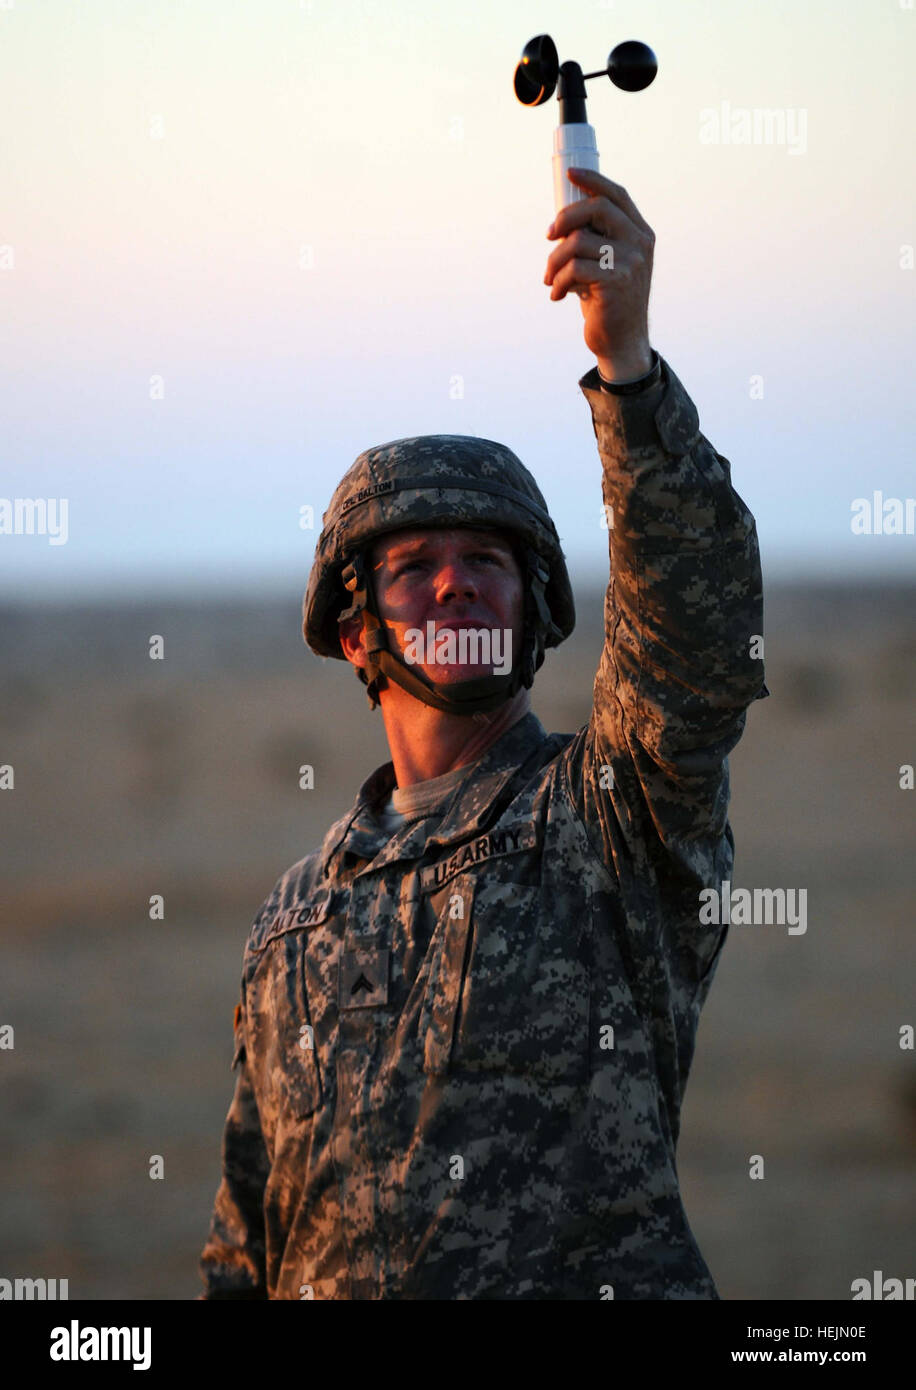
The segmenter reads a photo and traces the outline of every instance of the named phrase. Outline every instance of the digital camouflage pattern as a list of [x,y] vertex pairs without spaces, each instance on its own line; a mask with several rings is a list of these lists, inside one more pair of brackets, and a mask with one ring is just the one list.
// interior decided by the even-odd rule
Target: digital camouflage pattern
[[284,873],[257,915],[246,947],[235,1038],[236,1087],[224,1134],[223,1175],[201,1264],[206,1298],[357,1299],[715,1299],[717,1290],[688,1225],[679,1190],[674,1153],[698,1020],[728,928],[699,923],[699,892],[731,877],[734,843],[727,819],[728,755],[743,731],[748,703],[767,693],[749,639],[763,630],[760,566],[753,517],[731,486],[729,465],[700,434],[695,406],[665,361],[661,379],[640,395],[604,393],[594,369],[581,379],[603,462],[603,501],[613,508],[604,644],[589,723],[575,734],[548,734],[530,712],[493,745],[440,809],[386,837],[372,811],[395,785],[391,763],[375,771],[321,846]]

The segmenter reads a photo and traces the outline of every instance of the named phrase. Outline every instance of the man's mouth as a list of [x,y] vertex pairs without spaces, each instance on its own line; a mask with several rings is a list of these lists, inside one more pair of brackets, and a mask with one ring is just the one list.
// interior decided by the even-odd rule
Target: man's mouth
[[491,625],[483,620],[479,620],[467,619],[469,620],[443,622],[436,624],[436,631],[446,630],[459,631],[491,631]]
[[[448,620],[437,623],[434,619],[427,620],[426,629],[408,628],[403,635],[403,660],[410,665],[416,664],[455,667],[466,665],[476,668],[494,666],[493,674],[508,675],[512,667],[512,628],[491,627],[479,620],[465,618]],[[452,638],[451,643],[444,640],[443,635]]]

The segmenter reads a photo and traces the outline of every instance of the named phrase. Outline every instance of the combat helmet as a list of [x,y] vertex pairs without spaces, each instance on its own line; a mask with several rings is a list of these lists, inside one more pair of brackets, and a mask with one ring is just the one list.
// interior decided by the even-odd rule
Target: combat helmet
[[[337,624],[363,611],[365,643],[371,676],[358,669],[374,710],[380,679],[387,676],[423,702],[447,712],[469,714],[498,707],[523,685],[530,688],[548,647],[558,646],[572,631],[576,620],[573,595],[557,532],[534,478],[508,446],[473,436],[442,434],[397,439],[365,450],[343,476],[324,515],[303,605],[303,637],[308,646],[319,655],[344,660]],[[387,532],[410,528],[493,528],[505,533],[522,565],[525,599],[524,640],[511,672],[438,686],[389,647],[387,633],[379,618],[367,554],[372,543]],[[348,591],[353,602],[342,613]]]

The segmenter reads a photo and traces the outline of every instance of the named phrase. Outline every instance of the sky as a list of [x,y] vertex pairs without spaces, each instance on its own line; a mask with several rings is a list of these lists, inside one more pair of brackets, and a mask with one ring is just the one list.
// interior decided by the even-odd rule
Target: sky
[[593,366],[576,297],[552,303],[543,280],[553,208],[551,158],[558,103],[525,109],[513,96],[512,73],[527,39],[548,31],[561,52],[592,72],[624,38],[649,42],[660,62],[655,84],[631,95],[598,78],[587,85],[603,173],[625,186],[657,235],[649,336],[696,403],[703,433],[731,462],[733,484],[755,514],[767,578],[916,576],[916,535],[863,533],[861,498],[877,511],[915,496],[913,84],[916,10],[899,0],[800,0],[555,4],[358,0],[48,0],[0,0],[0,500],[66,498],[66,535],[0,534],[0,596],[12,599],[246,595],[305,587],[322,516],[337,482],[359,453],[375,444],[418,433],[469,433],[507,443],[533,472],[550,506],[575,584],[599,581],[607,572],[607,533],[601,526],[600,462],[580,378]]

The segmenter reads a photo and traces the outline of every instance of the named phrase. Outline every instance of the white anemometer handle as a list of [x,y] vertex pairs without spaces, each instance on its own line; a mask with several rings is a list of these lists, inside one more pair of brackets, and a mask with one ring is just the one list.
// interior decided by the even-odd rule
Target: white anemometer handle
[[564,207],[591,196],[587,191],[572,184],[566,176],[567,168],[577,167],[599,172],[599,156],[594,128],[588,123],[559,124],[554,131],[554,143],[553,164],[555,210],[558,214]]
[[[555,210],[558,214],[564,207],[591,196],[588,192],[571,183],[565,174],[569,167],[583,168],[599,172],[599,159],[594,128],[588,123],[565,123],[557,126],[554,131],[554,147],[553,162]],[[584,291],[576,288],[575,292],[581,299]]]

